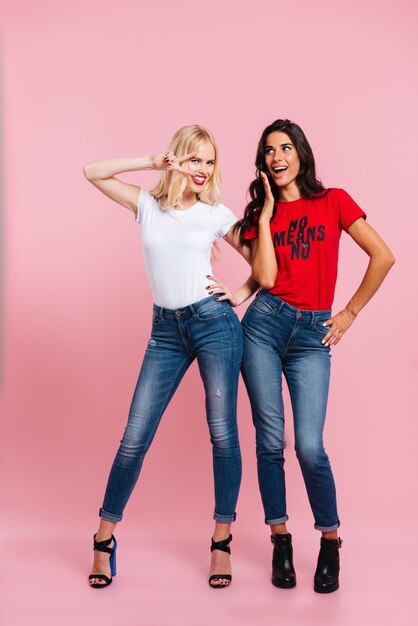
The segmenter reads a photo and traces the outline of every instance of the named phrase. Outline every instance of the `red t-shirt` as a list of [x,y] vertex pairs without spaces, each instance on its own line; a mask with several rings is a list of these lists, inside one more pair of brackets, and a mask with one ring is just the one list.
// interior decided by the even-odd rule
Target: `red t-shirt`
[[[346,231],[355,220],[366,215],[348,194],[343,189],[331,188],[324,196],[313,199],[302,198],[294,201],[277,203],[277,211],[270,223],[271,232],[277,261],[278,269],[275,285],[269,291],[297,309],[322,310],[331,308],[333,300],[337,275],[339,243],[342,229]],[[258,238],[258,226],[252,226],[244,233],[244,239],[248,240]]]

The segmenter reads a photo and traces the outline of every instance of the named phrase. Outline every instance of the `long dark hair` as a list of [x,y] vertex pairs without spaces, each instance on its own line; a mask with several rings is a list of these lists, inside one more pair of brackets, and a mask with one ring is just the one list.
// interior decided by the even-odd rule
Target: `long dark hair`
[[[265,193],[260,171],[265,172],[269,180],[275,200],[279,200],[280,191],[271,177],[265,164],[265,151],[267,136],[276,131],[286,133],[290,138],[296,149],[300,162],[300,168],[296,180],[302,197],[309,198],[316,198],[324,194],[326,190],[316,175],[314,156],[310,145],[303,131],[297,124],[286,119],[278,119],[264,129],[258,145],[255,163],[256,169],[256,178],[250,183],[249,190],[251,200],[246,206],[243,219],[237,222],[234,228],[239,231],[242,244],[245,231],[252,225],[256,224],[255,215],[262,208],[265,198]],[[273,215],[277,212],[275,206]]]

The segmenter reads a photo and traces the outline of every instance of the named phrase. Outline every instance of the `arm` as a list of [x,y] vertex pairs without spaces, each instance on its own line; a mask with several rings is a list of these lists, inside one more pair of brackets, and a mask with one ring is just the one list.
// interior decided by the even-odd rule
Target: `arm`
[[247,247],[240,244],[238,234],[231,229],[224,238],[231,245],[252,265],[252,274],[242,286],[235,292],[231,292],[227,286],[213,276],[208,276],[209,279],[214,280],[215,284],[207,287],[209,294],[216,293],[223,293],[219,300],[228,299],[232,306],[237,306],[249,298],[257,290],[259,286],[269,289],[274,286],[277,274],[277,263],[270,228],[270,221],[272,217],[274,205],[274,199],[267,176],[262,171],[262,175],[266,196],[258,224],[259,230],[258,239],[251,240],[251,252]]
[[[210,275],[207,279],[214,281],[214,282],[206,288],[210,289],[209,294],[217,293],[222,294],[217,300],[229,300],[230,304],[234,307],[238,306],[244,302],[256,292],[259,287],[259,285],[254,278],[250,275],[244,284],[239,289],[232,293],[227,286],[214,276]],[[239,239],[239,233],[232,227],[224,237],[224,240],[240,253],[247,262],[247,263],[251,265],[251,251],[248,245],[244,245],[242,246]]]
[[91,183],[111,199],[125,207],[136,214],[138,200],[140,187],[120,181],[115,176],[123,172],[130,171],[137,171],[149,169],[154,169],[152,157],[144,157],[135,158],[121,158],[97,161],[87,163],[84,167],[84,175]]
[[239,253],[244,258],[247,263],[251,266],[252,257],[251,248],[247,245],[242,245],[240,241],[240,236],[238,231],[232,226],[228,232],[224,235],[223,239]]
[[218,301],[227,300],[230,302],[231,306],[236,307],[243,303],[255,293],[259,287],[259,284],[254,280],[252,276],[249,276],[245,283],[240,288],[233,292],[223,283],[216,277],[212,275],[207,276],[208,280],[214,281],[212,284],[207,286],[209,296],[215,293],[222,294],[217,299]]
[[274,200],[267,176],[262,172],[263,181],[266,194],[264,205],[262,209],[258,224],[259,232],[258,239],[251,240],[252,260],[252,274],[255,280],[265,289],[271,289],[275,284],[277,273],[277,262],[270,230],[270,222],[273,214]]
[[344,333],[351,325],[360,311],[369,301],[377,291],[395,261],[394,257],[388,246],[378,234],[363,218],[359,218],[348,228],[348,232],[353,239],[370,257],[369,263],[361,284],[344,309],[324,323],[324,326],[331,326],[323,341],[328,345],[336,345]]
[[191,158],[195,153],[189,154],[177,159],[173,153],[168,153],[151,156],[128,158],[120,158],[90,162],[84,166],[84,174],[91,183],[106,195],[116,202],[120,204],[136,214],[138,201],[140,190],[139,186],[126,183],[115,177],[118,174],[129,171],[156,170],[171,170],[178,171],[185,174],[190,174],[190,171],[183,169],[179,164],[184,161]]

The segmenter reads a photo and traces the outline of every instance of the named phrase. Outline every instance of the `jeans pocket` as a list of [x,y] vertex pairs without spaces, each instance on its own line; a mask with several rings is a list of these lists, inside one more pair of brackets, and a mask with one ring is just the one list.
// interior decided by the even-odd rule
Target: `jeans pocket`
[[317,334],[321,336],[321,338],[324,338],[327,333],[329,329],[329,326],[323,326],[323,321],[316,321],[312,326],[313,331]]
[[332,315],[331,311],[325,315],[323,313],[319,318],[317,315],[312,325],[312,328],[318,333],[324,337],[326,335],[330,328],[330,326],[325,326],[323,325],[326,320],[330,319]]
[[261,296],[257,296],[252,303],[250,308],[264,315],[269,316],[278,310],[277,306],[273,303],[266,299]]
[[326,346],[323,342],[324,339],[329,330],[330,326],[323,326],[324,319],[320,321],[315,321],[311,327],[312,331],[312,335],[315,339],[315,345],[320,345],[325,350],[330,351],[330,345]]
[[204,320],[215,319],[226,315],[225,305],[221,302],[216,302],[215,300],[211,300],[200,307],[197,311],[197,315],[198,319]]

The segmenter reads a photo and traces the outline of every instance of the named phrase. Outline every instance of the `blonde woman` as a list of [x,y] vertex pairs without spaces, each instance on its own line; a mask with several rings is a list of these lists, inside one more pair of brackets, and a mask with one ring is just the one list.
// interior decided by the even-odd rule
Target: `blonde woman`
[[[237,383],[242,355],[242,333],[239,321],[232,308],[247,299],[256,290],[256,283],[251,278],[234,294],[213,276],[210,261],[212,248],[217,238],[222,237],[239,250],[238,238],[232,231],[237,217],[220,202],[220,175],[216,145],[212,134],[201,126],[182,127],[173,137],[167,153],[144,157],[115,159],[88,163],[83,170],[87,179],[107,196],[134,213],[136,222],[141,225],[145,267],[154,301],[152,330],[134,394],[126,428],[111,470],[100,514],[100,525],[94,537],[94,561],[89,583],[94,589],[110,585],[115,574],[116,539],[113,534],[138,478],[145,455],[154,437],[161,418],[177,387],[191,363],[197,359],[206,397],[206,413],[212,446],[215,496],[214,528],[209,584],[215,588],[227,587],[231,583],[230,552],[230,527],[236,516],[235,510],[241,478],[241,459],[236,418]],[[124,171],[159,170],[163,172],[159,183],[151,191],[120,181],[116,176]]]

